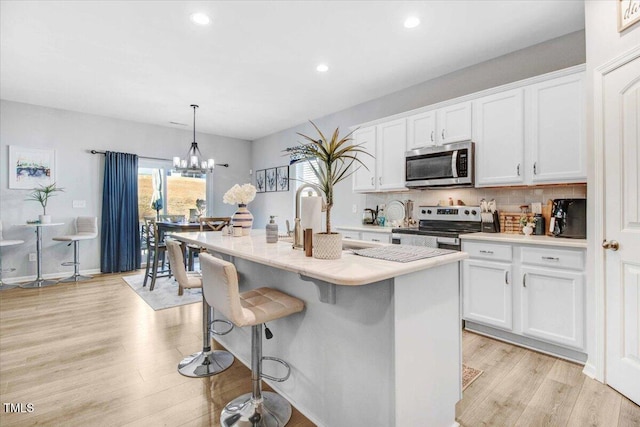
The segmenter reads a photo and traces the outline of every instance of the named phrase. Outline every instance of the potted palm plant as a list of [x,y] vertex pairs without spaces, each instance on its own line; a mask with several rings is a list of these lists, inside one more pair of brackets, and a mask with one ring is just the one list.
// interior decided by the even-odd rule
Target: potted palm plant
[[40,203],[43,209],[43,214],[39,215],[39,219],[40,223],[45,224],[51,222],[51,216],[46,214],[46,209],[49,198],[54,196],[56,192],[63,192],[65,189],[57,187],[55,182],[49,185],[42,185],[38,188],[34,188],[29,195],[27,200],[36,201]]
[[317,133],[316,138],[299,133],[297,134],[307,141],[299,146],[288,148],[284,151],[290,154],[293,164],[302,161],[308,161],[313,172],[318,181],[317,185],[324,195],[326,206],[326,233],[315,233],[313,237],[313,257],[324,259],[336,259],[341,257],[342,249],[342,235],[331,231],[331,212],[334,202],[334,186],[350,176],[358,169],[360,165],[366,167],[358,157],[358,154],[371,155],[362,148],[360,144],[354,144],[352,137],[353,131],[343,137],[339,137],[339,128],[336,128],[330,138],[326,137],[314,123],[310,121]]

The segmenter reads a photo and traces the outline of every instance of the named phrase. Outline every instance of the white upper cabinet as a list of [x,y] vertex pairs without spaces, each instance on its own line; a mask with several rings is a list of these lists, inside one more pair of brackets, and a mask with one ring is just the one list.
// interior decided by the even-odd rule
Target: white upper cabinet
[[353,135],[354,143],[361,144],[361,148],[372,155],[370,156],[359,154],[358,158],[366,167],[361,165],[356,162],[353,166],[358,168],[353,176],[353,191],[374,191],[376,188],[376,137],[376,125],[371,127],[363,128],[356,130]]
[[436,119],[437,127],[437,140],[439,145],[455,142],[471,140],[472,134],[472,109],[471,102],[469,101],[442,108],[437,110],[437,115]]
[[354,173],[353,184],[353,190],[359,192],[367,192],[401,190],[406,190],[405,184],[405,163],[404,156],[406,148],[406,119],[403,118],[374,126],[358,129],[353,136],[355,144],[362,144],[362,148],[373,156],[359,155],[358,157],[367,168],[362,166]]
[[406,119],[401,119],[381,124],[377,126],[376,168],[377,174],[377,189],[381,191],[406,189],[405,184],[405,164],[406,130]]
[[474,113],[473,134],[473,140],[476,144],[476,178],[477,186],[491,185],[520,184],[524,183],[524,102],[523,89],[517,89],[488,96],[474,101],[473,109]]
[[436,111],[434,110],[411,116],[407,118],[407,150],[411,150],[436,145]]
[[530,170],[532,183],[557,183],[581,181],[586,181],[585,101],[585,92],[584,73],[572,75],[536,84],[528,88],[530,95],[531,107],[529,124],[530,138],[530,144],[532,148]]

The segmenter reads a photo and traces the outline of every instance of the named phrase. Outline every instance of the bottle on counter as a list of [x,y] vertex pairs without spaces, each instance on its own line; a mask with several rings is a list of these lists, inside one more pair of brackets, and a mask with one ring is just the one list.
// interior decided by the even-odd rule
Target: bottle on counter
[[377,220],[377,224],[384,227],[385,225],[386,220],[385,211],[385,205],[381,205],[378,211]]
[[534,219],[535,217],[535,224],[534,235],[545,235],[546,224],[545,223],[545,218],[540,214],[535,214]]
[[269,243],[277,243],[278,241],[278,226],[275,222],[274,220],[275,216],[271,215],[273,216],[270,216],[270,221],[266,226],[266,242]]

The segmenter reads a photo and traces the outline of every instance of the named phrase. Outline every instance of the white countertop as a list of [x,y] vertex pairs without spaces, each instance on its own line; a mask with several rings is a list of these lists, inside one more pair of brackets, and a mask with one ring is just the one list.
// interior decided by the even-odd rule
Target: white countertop
[[303,250],[293,250],[291,243],[280,241],[276,243],[266,243],[265,232],[261,230],[252,230],[250,236],[236,237],[223,235],[219,232],[206,232],[176,233],[172,235],[177,239],[189,243],[197,244],[213,251],[237,257],[258,263],[289,271],[335,284],[352,286],[363,285],[446,264],[457,262],[468,257],[467,253],[459,252],[411,262],[403,263],[374,259],[355,255],[347,251],[343,251],[342,258],[335,260],[322,260],[311,257],[306,257]]
[[587,239],[578,239],[558,238],[550,236],[535,235],[527,236],[518,234],[502,233],[470,233],[459,235],[462,240],[492,241],[495,242],[525,244],[560,247],[579,248],[587,248]]
[[352,231],[363,232],[371,232],[391,234],[393,227],[385,227],[373,225],[360,225],[358,226],[342,226],[334,227],[338,230]]

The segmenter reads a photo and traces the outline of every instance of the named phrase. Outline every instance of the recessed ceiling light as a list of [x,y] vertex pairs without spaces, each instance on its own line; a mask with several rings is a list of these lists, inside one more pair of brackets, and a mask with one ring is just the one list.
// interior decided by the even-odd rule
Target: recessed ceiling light
[[190,16],[191,21],[195,23],[201,25],[205,25],[209,24],[210,20],[210,19],[206,14],[200,13],[195,13]]
[[409,17],[405,20],[404,25],[405,28],[413,28],[417,27],[420,23],[420,19],[414,16],[410,16],[412,17]]
[[318,72],[327,72],[329,68],[326,64],[319,64],[316,69],[317,69]]

